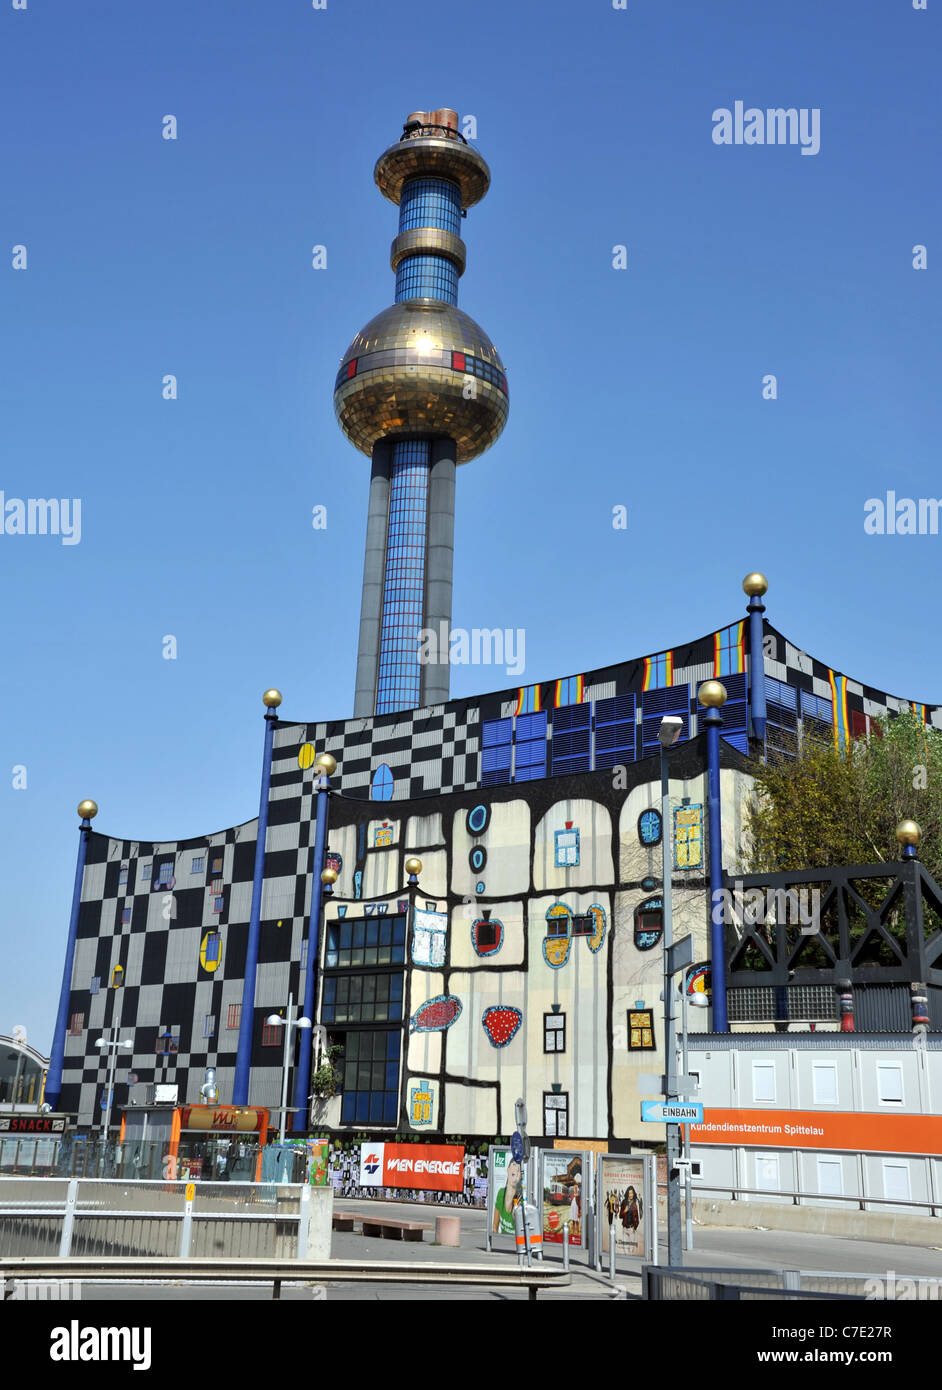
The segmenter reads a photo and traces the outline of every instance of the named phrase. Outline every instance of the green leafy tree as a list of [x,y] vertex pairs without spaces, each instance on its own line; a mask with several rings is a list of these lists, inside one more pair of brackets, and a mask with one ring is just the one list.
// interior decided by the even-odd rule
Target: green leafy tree
[[916,819],[923,833],[917,853],[936,881],[942,883],[942,732],[926,726],[909,712],[877,721],[869,738],[854,741],[842,757],[830,739],[806,735],[796,758],[775,758],[753,767],[755,783],[747,814],[748,843],[743,866],[751,873],[899,860],[902,852],[894,833],[901,819]]
[[314,1073],[312,1080],[312,1093],[320,1099],[327,1099],[336,1094],[337,1087],[342,1078],[342,1074],[334,1065],[335,1058],[342,1053],[343,1049],[340,1045],[334,1045],[327,1048],[320,1065]]

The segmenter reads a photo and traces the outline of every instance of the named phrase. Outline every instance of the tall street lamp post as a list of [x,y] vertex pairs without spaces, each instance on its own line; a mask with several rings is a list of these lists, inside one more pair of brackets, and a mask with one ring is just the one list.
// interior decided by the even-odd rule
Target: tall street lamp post
[[[672,828],[667,755],[668,749],[675,745],[682,731],[684,721],[678,716],[664,716],[659,729],[662,813],[663,925],[662,943],[664,970],[663,992],[666,1083],[666,1099],[669,1104],[677,1101],[677,1090],[673,993],[671,972],[672,922]],[[680,1201],[680,1176],[677,1161],[680,1156],[680,1126],[675,1123],[666,1123],[666,1146],[668,1197],[668,1265],[682,1264]]]
[[[688,1007],[709,1008],[709,1000],[705,993],[688,994],[689,968],[684,968],[680,978],[682,1029],[682,1059],[681,1072],[684,1077],[689,1076],[688,1035]],[[690,1164],[690,1124],[682,1126],[683,1140],[683,1155],[685,1162],[685,1205],[686,1249],[693,1250],[692,1179],[692,1170]]]
[[110,1124],[117,1056],[119,1050],[129,1050],[133,1048],[133,1043],[131,1039],[121,1040],[107,1040],[101,1036],[94,1045],[100,1050],[109,1049],[110,1055],[108,1073],[106,1107],[102,1129],[102,1152],[99,1158],[99,1172],[101,1172],[104,1162],[104,1149],[107,1144]]
[[289,1069],[289,1050],[293,1036],[292,1029],[310,1029],[312,1025],[310,1019],[306,1017],[294,1018],[295,1004],[293,995],[289,995],[287,1020],[278,1014],[271,1014],[266,1020],[267,1025],[275,1027],[284,1026],[283,1073],[279,1143],[284,1144],[286,1131],[288,1075]]

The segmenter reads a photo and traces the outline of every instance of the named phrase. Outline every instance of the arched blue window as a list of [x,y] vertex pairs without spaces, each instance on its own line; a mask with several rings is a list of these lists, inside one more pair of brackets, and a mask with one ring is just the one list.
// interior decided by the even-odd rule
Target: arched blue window
[[388,765],[384,763],[377,768],[372,780],[370,791],[371,799],[378,801],[387,801],[393,798],[394,780],[393,775]]

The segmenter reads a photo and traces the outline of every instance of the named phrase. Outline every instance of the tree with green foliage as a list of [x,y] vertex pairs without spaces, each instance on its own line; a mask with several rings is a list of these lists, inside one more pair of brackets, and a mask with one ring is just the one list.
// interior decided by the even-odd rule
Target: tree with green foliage
[[806,733],[796,758],[774,757],[753,767],[755,782],[747,813],[747,840],[743,867],[749,872],[768,872],[899,860],[903,854],[894,834],[901,819],[914,819],[923,832],[917,853],[933,877],[942,884],[942,734],[909,712],[874,721],[870,736],[850,743],[844,755],[829,740]]

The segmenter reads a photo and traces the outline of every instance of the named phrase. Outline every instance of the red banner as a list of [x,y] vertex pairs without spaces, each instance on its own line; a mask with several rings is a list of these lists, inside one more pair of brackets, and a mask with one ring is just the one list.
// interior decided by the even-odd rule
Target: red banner
[[460,1146],[400,1144],[381,1142],[361,1144],[360,1167],[360,1185],[370,1186],[458,1192],[463,1189],[464,1169],[464,1148]]

